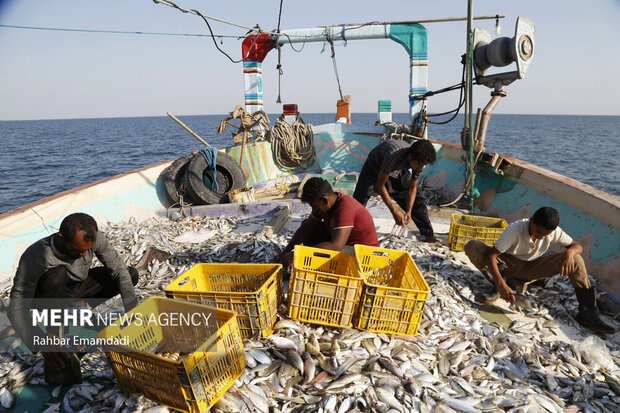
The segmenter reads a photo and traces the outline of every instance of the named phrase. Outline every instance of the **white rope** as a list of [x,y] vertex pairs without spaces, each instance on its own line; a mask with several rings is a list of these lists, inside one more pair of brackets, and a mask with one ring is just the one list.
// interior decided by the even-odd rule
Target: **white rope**
[[271,145],[273,154],[277,164],[282,167],[288,168],[305,167],[309,167],[316,158],[314,144],[314,138],[312,124],[305,124],[302,118],[298,115],[294,123],[290,125],[284,120],[284,116],[279,117],[271,130]]

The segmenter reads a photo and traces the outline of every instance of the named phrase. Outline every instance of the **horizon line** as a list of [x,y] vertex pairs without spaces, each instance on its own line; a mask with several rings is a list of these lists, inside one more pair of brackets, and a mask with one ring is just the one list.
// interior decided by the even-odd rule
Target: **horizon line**
[[[81,117],[59,118],[16,119],[0,119],[0,124],[4,122],[17,122],[40,121],[67,120],[88,120],[111,119],[151,118],[167,117],[167,115],[151,115],[129,116],[115,116],[93,117]],[[616,115],[604,115],[582,114],[555,114],[551,113],[547,114],[534,113],[494,113],[492,117],[505,115],[516,116],[569,116],[592,117],[620,117],[620,114]],[[187,114],[175,115],[178,116],[190,117],[209,116],[227,116],[229,113],[223,113],[219,114]],[[336,115],[331,112],[305,112],[302,114],[313,115]],[[360,115],[375,114],[379,113],[374,111],[372,112],[352,112],[351,115]],[[392,112],[393,115],[408,115],[408,112]],[[269,115],[278,115],[278,112],[265,112]],[[457,116],[464,116],[460,112]]]

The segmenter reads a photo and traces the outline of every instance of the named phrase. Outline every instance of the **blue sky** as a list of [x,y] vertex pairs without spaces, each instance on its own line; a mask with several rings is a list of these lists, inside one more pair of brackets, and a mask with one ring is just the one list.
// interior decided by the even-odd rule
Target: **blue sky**
[[[243,102],[243,78],[241,65],[232,63],[216,50],[210,38],[78,33],[25,30],[0,27],[0,120],[136,116],[162,116],[168,111],[181,115],[224,114]],[[536,0],[508,1],[476,0],[474,4],[475,15],[507,14],[501,22],[503,36],[512,36],[517,15],[529,17],[536,25],[536,52],[527,77],[505,88],[509,95],[501,101],[496,113],[620,115],[620,23],[620,0],[578,1]],[[189,33],[209,33],[202,19],[147,0],[0,0],[0,24],[82,29]],[[336,54],[343,93],[353,95],[352,112],[375,112],[378,99],[391,99],[394,112],[406,112],[409,77],[408,58],[403,48],[390,40],[364,40],[337,44]],[[466,1],[447,0],[424,3],[419,1],[296,1],[284,0],[281,29],[313,27],[323,24],[356,23],[371,21],[393,21],[466,16]],[[302,112],[334,112],[338,92],[329,50],[321,54],[322,43],[311,43],[298,53],[287,47],[283,49],[282,99],[284,103],[297,103]],[[458,83],[461,71],[459,61],[465,47],[465,22],[429,24],[429,90]],[[176,0],[177,4],[247,26],[258,24],[266,31],[277,27],[279,0],[251,1],[247,0],[219,1]],[[274,50],[264,61],[265,109],[272,114],[282,111],[277,103],[277,55]],[[429,102],[430,112],[449,110],[456,106],[457,92],[433,97]],[[225,38],[221,47],[237,59],[241,56],[241,40]],[[245,30],[213,22],[212,26],[216,34],[243,35]],[[489,99],[489,89],[478,85],[475,90],[475,107],[483,107]],[[483,21],[474,24],[493,32],[494,21]]]

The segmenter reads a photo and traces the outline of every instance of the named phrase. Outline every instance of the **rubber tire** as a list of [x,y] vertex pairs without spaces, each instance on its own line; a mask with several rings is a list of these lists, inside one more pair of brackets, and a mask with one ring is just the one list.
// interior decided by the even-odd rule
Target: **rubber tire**
[[[188,154],[177,159],[162,172],[161,177],[164,181],[164,192],[171,205],[178,204],[180,199],[177,193],[181,184],[181,178],[184,178],[188,166],[194,154]],[[194,203],[194,201],[187,189],[187,184],[185,184],[185,190],[184,203]]]
[[206,187],[203,180],[203,174],[212,180],[213,170],[207,170],[207,165],[206,161],[201,153],[196,153],[191,160],[186,171],[185,180],[189,194],[197,203],[210,205],[220,203],[222,197],[232,190],[244,187],[246,183],[246,178],[240,166],[235,160],[225,153],[218,152],[216,162],[217,180],[219,188],[217,192]]

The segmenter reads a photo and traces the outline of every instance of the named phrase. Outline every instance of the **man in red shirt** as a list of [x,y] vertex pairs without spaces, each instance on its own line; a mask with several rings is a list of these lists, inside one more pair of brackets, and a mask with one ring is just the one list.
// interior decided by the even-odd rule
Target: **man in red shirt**
[[279,257],[279,261],[287,267],[292,263],[294,246],[301,244],[326,249],[341,251],[347,245],[361,244],[371,246],[378,246],[378,240],[373,220],[368,210],[352,197],[334,191],[328,182],[321,178],[315,177],[308,180],[304,185],[301,200],[312,207],[312,214],[303,222]]

